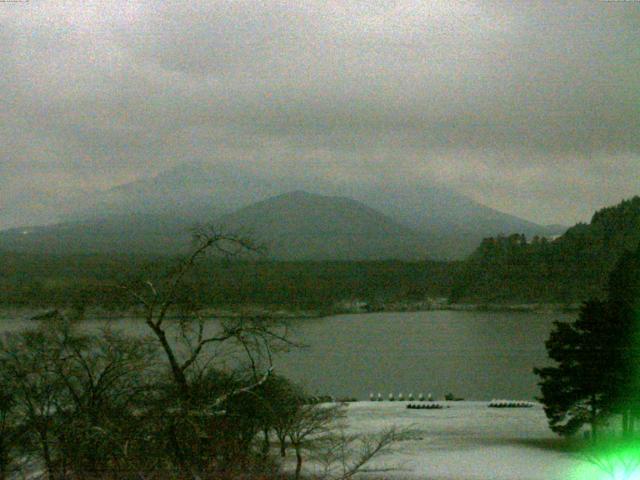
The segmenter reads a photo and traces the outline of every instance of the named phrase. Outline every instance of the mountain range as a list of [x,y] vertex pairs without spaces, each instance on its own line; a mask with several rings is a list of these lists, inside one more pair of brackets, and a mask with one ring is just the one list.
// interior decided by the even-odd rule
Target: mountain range
[[291,180],[269,180],[230,165],[209,166],[201,163],[183,164],[158,174],[106,190],[76,196],[57,206],[62,221],[51,225],[14,228],[0,232],[0,249],[15,251],[31,251],[59,253],[120,252],[149,253],[177,253],[189,247],[190,229],[195,223],[213,223],[245,232],[266,244],[272,257],[280,259],[310,260],[431,259],[460,259],[471,253],[485,237],[501,234],[522,233],[528,236],[555,236],[564,230],[559,226],[544,226],[489,208],[451,190],[435,184],[425,185],[419,188],[401,184],[361,185],[349,189],[321,180],[296,183]]

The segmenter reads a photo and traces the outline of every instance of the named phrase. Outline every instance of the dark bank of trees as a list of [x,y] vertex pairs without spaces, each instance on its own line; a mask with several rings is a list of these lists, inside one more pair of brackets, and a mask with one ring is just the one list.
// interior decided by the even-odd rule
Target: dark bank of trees
[[[190,295],[203,305],[214,308],[231,309],[255,305],[270,309],[309,310],[328,312],[339,302],[357,299],[373,305],[391,302],[419,301],[429,297],[447,297],[455,276],[460,269],[461,263],[387,261],[285,262],[238,259],[230,263],[217,258],[203,258],[189,273],[184,283],[191,291]],[[122,295],[119,284],[156,276],[175,267],[176,259],[168,257],[149,257],[130,255],[43,255],[0,252],[0,306],[75,309],[98,307],[107,310],[124,310],[136,305],[135,299]]]
[[9,479],[16,471],[52,480],[101,479],[272,479],[285,477],[281,457],[294,450],[296,467],[291,475],[301,477],[303,462],[310,455],[326,460],[325,478],[350,479],[371,458],[383,452],[403,434],[391,429],[372,436],[347,436],[340,430],[341,408],[334,406],[312,404],[300,389],[275,373],[271,359],[275,350],[295,347],[287,334],[286,325],[261,317],[241,317],[216,323],[205,322],[199,314],[199,303],[192,301],[184,282],[206,252],[217,251],[229,256],[244,250],[254,250],[256,246],[240,237],[202,230],[192,253],[161,278],[137,281],[121,287],[121,293],[141,305],[148,336],[131,337],[105,327],[102,332],[87,332],[81,321],[58,317],[41,322],[33,329],[4,335],[0,351],[0,480]]
[[607,291],[608,275],[624,251],[633,250],[640,241],[640,197],[636,197],[596,212],[589,224],[577,224],[556,240],[536,237],[528,239],[518,234],[485,239],[467,261],[463,270],[456,278],[451,293],[451,298],[453,302],[490,303],[532,303],[536,302],[577,303],[594,298],[605,298]]
[[556,362],[554,366],[534,369],[541,380],[542,401],[552,429],[563,436],[573,434],[584,425],[590,425],[593,437],[597,437],[600,426],[605,426],[614,415],[621,418],[621,429],[624,437],[634,436],[635,423],[640,415],[640,244],[635,251],[623,253],[609,277],[607,298],[603,300],[591,300],[583,304],[578,319],[573,322],[557,322],[546,345],[550,358]]
[[[190,295],[209,307],[236,309],[250,304],[273,309],[308,310],[329,313],[341,301],[360,300],[372,306],[422,300],[428,297],[445,297],[456,303],[544,303],[575,304],[589,299],[606,297],[608,275],[623,251],[634,248],[640,241],[640,196],[594,213],[590,224],[577,224],[556,240],[516,234],[485,239],[468,259],[462,262],[346,261],[314,261],[284,262],[267,260],[224,262],[217,259],[203,259],[184,281],[192,290]],[[133,305],[132,299],[121,296],[115,280],[136,277],[147,278],[142,272],[168,270],[175,262],[174,258],[124,254],[46,255],[0,252],[0,306],[11,306],[72,308],[95,307],[116,310],[127,309]]]

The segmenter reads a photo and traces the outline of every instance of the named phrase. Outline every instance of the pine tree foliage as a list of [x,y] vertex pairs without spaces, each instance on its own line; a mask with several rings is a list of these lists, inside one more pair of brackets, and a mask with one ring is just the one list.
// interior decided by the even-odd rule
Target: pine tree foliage
[[573,434],[585,424],[591,424],[594,429],[600,416],[604,413],[603,399],[607,393],[606,379],[608,373],[606,354],[609,343],[606,335],[602,335],[606,327],[604,320],[606,316],[606,303],[599,301],[594,301],[583,304],[578,320],[574,322],[557,322],[546,344],[549,357],[556,362],[556,366],[533,369],[541,379],[542,401],[552,430],[562,435]]
[[521,235],[499,236],[485,239],[468,260],[463,272],[454,284],[452,294],[452,301],[497,303],[504,302],[542,302],[577,303],[593,298],[604,298],[607,292],[608,276],[624,252],[635,249],[640,241],[640,197],[636,196],[617,205],[600,210],[594,214],[589,224],[580,223],[572,227],[556,240],[537,237],[528,239]]
[[590,424],[595,435],[599,422],[613,414],[623,414],[623,432],[631,431],[632,419],[640,414],[640,244],[634,252],[624,252],[609,276],[608,295],[607,300],[591,300],[583,304],[578,318],[572,322],[556,322],[546,345],[549,356],[556,365],[533,370],[541,378],[542,401],[552,430],[562,435],[573,434],[585,424]]

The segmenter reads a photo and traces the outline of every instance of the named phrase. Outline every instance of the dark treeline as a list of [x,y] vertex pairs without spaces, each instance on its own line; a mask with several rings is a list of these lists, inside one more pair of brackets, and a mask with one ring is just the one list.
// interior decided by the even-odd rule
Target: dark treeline
[[[461,263],[384,261],[338,262],[289,262],[236,260],[229,262],[214,258],[206,258],[191,272],[185,282],[185,289],[191,301],[207,307],[233,308],[245,305],[257,305],[273,308],[325,310],[332,308],[337,302],[359,300],[375,305],[391,302],[419,301],[429,297],[448,297],[455,277],[461,269]],[[179,261],[175,258],[134,255],[46,255],[0,252],[0,304],[8,306],[60,307],[65,308],[97,306],[107,309],[122,309],[131,306],[131,299],[122,294],[121,286],[138,282],[142,279],[163,276]]]
[[634,197],[615,206],[603,209],[595,213],[590,224],[577,224],[560,237],[552,241],[545,238],[528,239],[521,235],[501,236],[485,239],[467,262],[463,274],[456,280],[451,297],[453,301],[498,303],[519,302],[543,302],[566,303],[580,302],[590,298],[600,298],[605,294],[608,275],[621,255],[626,251],[635,249],[640,241],[640,197]]
[[[544,303],[575,304],[590,298],[602,298],[606,290],[607,276],[624,251],[635,249],[640,241],[640,196],[596,212],[589,224],[577,224],[556,240],[539,237],[528,238],[520,234],[486,238],[466,261],[454,262],[419,261],[305,261],[237,260],[230,263],[214,258],[205,259],[191,274],[185,285],[191,300],[215,308],[257,305],[268,308],[303,309],[331,313],[339,302],[357,300],[365,302],[375,309],[385,304],[421,301],[429,297],[444,297],[455,303],[494,304],[505,303]],[[0,252],[0,305],[68,307],[97,306],[109,309],[123,309],[129,306],[119,287],[140,279],[164,274],[177,262],[177,258],[128,254],[54,255]]]

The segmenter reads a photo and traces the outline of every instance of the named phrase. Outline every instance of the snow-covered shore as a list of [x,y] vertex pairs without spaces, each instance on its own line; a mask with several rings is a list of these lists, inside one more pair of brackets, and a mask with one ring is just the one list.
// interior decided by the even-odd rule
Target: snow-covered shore
[[560,448],[557,436],[549,430],[542,407],[537,404],[530,408],[497,409],[488,407],[488,402],[441,402],[447,408],[432,410],[406,409],[407,402],[354,402],[347,406],[349,427],[355,431],[365,433],[374,432],[393,425],[417,430],[416,439],[404,441],[396,446],[393,453],[375,461],[372,465],[397,466],[400,470],[384,474],[384,478],[397,479],[459,480],[578,480],[584,478],[585,468],[593,470],[576,456]]

